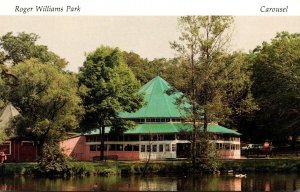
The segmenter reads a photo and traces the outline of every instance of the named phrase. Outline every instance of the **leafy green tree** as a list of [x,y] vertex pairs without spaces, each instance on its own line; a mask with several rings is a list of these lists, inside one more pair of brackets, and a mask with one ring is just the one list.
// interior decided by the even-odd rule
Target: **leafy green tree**
[[187,75],[186,78],[181,80],[186,85],[185,90],[186,96],[191,104],[191,122],[193,122],[192,141],[192,163],[195,168],[197,155],[196,151],[196,138],[200,131],[198,123],[202,117],[204,132],[207,132],[207,127],[209,122],[214,120],[214,118],[219,111],[219,109],[226,109],[222,105],[221,85],[223,83],[218,74],[221,69],[224,69],[224,64],[222,61],[221,63],[225,44],[230,38],[226,32],[233,21],[233,17],[207,16],[187,16],[178,18],[178,25],[181,31],[181,34],[178,42],[172,42],[171,47],[178,52],[181,59],[184,71]]
[[145,84],[149,79],[151,75],[151,74],[149,75],[147,66],[148,60],[140,57],[141,56],[136,53],[132,52],[128,52],[124,51],[123,54],[124,60],[125,62],[134,74],[137,79],[143,84]]
[[4,94],[6,90],[5,89],[4,81],[2,80],[1,75],[1,68],[0,71],[0,109],[3,107],[4,103],[4,99],[5,95],[4,97],[5,94]]
[[259,104],[260,110],[257,116],[257,125],[260,130],[258,131],[266,133],[262,137],[274,139],[281,138],[285,136],[293,136],[294,140],[300,133],[300,71],[300,33],[295,33],[291,34],[287,32],[281,32],[276,35],[276,37],[272,39],[270,43],[264,42],[253,51],[254,57],[253,61],[254,65],[253,72],[253,93]]
[[[9,91],[8,86],[5,85],[5,83],[2,78],[2,70],[0,67],[0,115],[1,117],[1,112],[5,106],[6,98],[7,100],[7,95]],[[6,130],[1,129],[0,132],[0,143],[1,143],[7,139],[7,135],[5,131]],[[1,125],[1,121],[0,119],[0,123]]]
[[118,117],[118,113],[124,111],[131,112],[141,108],[143,101],[143,96],[138,93],[138,90],[140,85],[133,74],[124,61],[122,52],[118,48],[103,47],[103,46],[88,54],[83,66],[80,68],[79,75],[79,84],[80,88],[85,94],[82,95],[83,104],[86,112],[85,117],[82,123],[84,125],[89,129],[97,127],[100,131],[101,151],[100,157],[102,161],[104,157],[104,142],[105,126],[111,126],[115,129],[115,132],[119,132],[119,129],[122,128],[125,122]]
[[20,109],[21,116],[17,119],[16,123],[17,131],[19,136],[26,136],[38,141],[38,161],[41,171],[48,173],[59,172],[64,166],[65,160],[59,149],[59,143],[65,136],[67,131],[70,131],[77,127],[81,116],[83,113],[83,109],[81,105],[81,100],[77,93],[77,80],[74,75],[64,72],[56,66],[45,63],[41,63],[39,59],[30,59],[20,63],[12,68],[12,73],[19,77],[16,79],[12,79],[10,83],[14,86],[13,87],[10,92],[9,99],[14,105]]
[[227,108],[228,114],[223,118],[219,119],[219,122],[227,127],[232,128],[238,129],[242,134],[243,139],[249,140],[248,135],[251,131],[249,126],[253,120],[258,109],[258,106],[251,92],[252,82],[251,78],[253,66],[251,62],[252,55],[239,52],[236,52],[229,54],[224,57],[225,70],[220,74],[224,80],[223,93],[224,102],[227,103],[228,109]]
[[[214,121],[218,115],[222,114],[227,112],[226,104],[223,103],[222,90],[226,82],[224,80],[223,75],[226,69],[227,69],[224,62],[224,56],[226,49],[226,43],[231,39],[228,31],[233,21],[233,18],[228,16],[187,16],[178,18],[179,26],[181,30],[181,35],[179,38],[179,42],[175,42],[171,43],[172,48],[176,50],[181,55],[183,67],[189,75],[186,80],[186,87],[187,91],[185,91],[188,95],[193,107],[193,113],[196,113],[197,108],[201,108],[203,119],[204,129],[206,132],[208,122]],[[199,114],[194,114],[193,116],[199,116]]]
[[231,26],[233,22],[233,18],[229,16],[185,16],[178,19],[179,26],[181,33],[178,42],[172,42],[171,46],[178,54],[181,71],[180,79],[178,78],[178,88],[179,86],[191,104],[190,112],[191,116],[188,121],[193,122],[192,145],[192,160],[194,166],[197,156],[203,159],[210,157],[206,157],[197,155],[197,151],[196,144],[201,132],[200,127],[203,127],[204,134],[208,134],[207,129],[208,123],[213,122],[223,122],[236,111],[245,109],[248,97],[249,106],[252,98],[247,84],[249,79],[243,62],[241,53],[235,53],[231,55],[227,52],[227,45],[230,40]]
[[171,68],[171,66],[175,65],[174,61],[176,61],[175,59],[157,58],[150,60],[143,58],[142,58],[137,54],[133,52],[123,52],[124,56],[125,62],[129,67],[132,71],[138,80],[143,84],[145,84],[158,75],[162,76],[163,77],[168,80],[170,80],[167,78],[173,78],[173,72]]
[[37,45],[36,42],[40,37],[36,34],[32,33],[28,33],[22,32],[15,36],[12,32],[9,32],[1,37],[0,38],[0,65],[6,62],[10,62],[14,65],[31,58],[38,58],[41,62],[45,62],[61,67],[59,68],[64,68],[67,64],[67,62],[54,53],[48,50],[47,46],[43,45]]

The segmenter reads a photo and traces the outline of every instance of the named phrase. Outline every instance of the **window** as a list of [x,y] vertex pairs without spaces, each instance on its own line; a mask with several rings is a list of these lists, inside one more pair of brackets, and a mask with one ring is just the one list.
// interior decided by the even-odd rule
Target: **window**
[[133,145],[133,151],[139,151],[139,145],[137,144],[135,145]]
[[172,122],[180,122],[180,119],[178,118],[172,118]]
[[230,144],[223,144],[225,145],[225,149],[228,150],[230,149]]
[[131,144],[128,144],[124,146],[124,151],[132,151],[133,147]]
[[216,149],[220,149],[220,147],[219,143],[216,143],[215,147],[216,145]]
[[157,152],[157,145],[152,145],[152,152]]
[[159,141],[163,141],[164,138],[163,135],[159,134],[158,136],[157,134],[157,140]]
[[172,144],[172,151],[176,151],[176,144]]
[[139,136],[137,135],[124,135],[124,141],[139,141]]
[[224,149],[224,144],[220,143],[220,149]]
[[123,145],[121,144],[110,144],[109,147],[109,151],[123,151]]
[[5,142],[1,144],[0,145],[0,151],[4,152],[5,155],[10,155],[11,153],[11,142],[9,141],[10,142]]
[[159,147],[159,152],[163,152],[163,144],[160,144]]
[[[90,145],[90,151],[101,151],[101,145]],[[104,150],[107,150],[107,146],[105,143],[104,148]]]
[[151,136],[149,135],[142,135],[141,137],[141,141],[151,141]]
[[147,145],[146,149],[147,147],[147,152],[151,152],[151,147],[152,146],[148,145]]
[[145,145],[141,145],[141,152],[145,152]]
[[123,151],[123,146],[124,145],[120,144],[115,145],[117,146],[117,151]]
[[175,139],[175,135],[173,134],[166,134],[168,135],[164,135],[164,140],[174,140]]
[[169,144],[165,144],[165,151],[170,151],[170,145]]
[[96,145],[90,145],[90,151],[96,151],[97,148]]
[[86,136],[86,142],[96,142],[100,141],[100,137],[99,136],[91,135],[90,136]]

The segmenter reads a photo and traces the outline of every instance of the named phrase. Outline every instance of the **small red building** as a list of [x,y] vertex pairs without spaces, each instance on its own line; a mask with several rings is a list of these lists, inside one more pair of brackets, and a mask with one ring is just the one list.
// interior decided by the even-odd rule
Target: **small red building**
[[6,158],[5,162],[32,162],[37,160],[37,150],[36,143],[33,141],[29,141],[19,138],[11,138],[1,144],[0,145],[0,152],[4,152]]
[[[21,138],[12,136],[7,140],[1,143],[0,144],[0,153],[2,154],[4,153],[3,157],[6,157],[4,162],[15,162],[36,161],[37,157],[37,148],[36,143],[25,138]],[[14,117],[19,115],[18,111],[11,103],[7,103],[1,110],[0,108],[0,131],[6,132],[5,131],[6,129],[11,127],[11,121]]]

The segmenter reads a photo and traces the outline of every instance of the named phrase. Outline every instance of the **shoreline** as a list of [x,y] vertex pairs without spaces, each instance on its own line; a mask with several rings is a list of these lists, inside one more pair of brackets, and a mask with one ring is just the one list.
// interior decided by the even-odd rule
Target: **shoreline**
[[[149,175],[153,174],[160,175],[172,174],[187,175],[201,173],[192,169],[190,162],[181,160],[182,161],[151,161],[145,169],[145,162],[139,161],[131,162],[133,161],[115,161],[93,162],[89,162],[73,161],[69,162],[67,168],[57,175],[65,177],[72,176],[83,176],[98,175],[102,176],[119,175],[143,175],[141,174]],[[284,172],[282,173],[300,172],[300,158],[281,158],[255,159],[250,159],[220,160],[220,174],[231,172],[238,173],[259,173],[264,172],[271,173]],[[0,177],[10,175],[21,175],[42,176],[37,174],[36,173],[36,167],[37,163],[32,162],[30,163],[5,163],[0,165]],[[41,175],[47,177],[50,175]]]

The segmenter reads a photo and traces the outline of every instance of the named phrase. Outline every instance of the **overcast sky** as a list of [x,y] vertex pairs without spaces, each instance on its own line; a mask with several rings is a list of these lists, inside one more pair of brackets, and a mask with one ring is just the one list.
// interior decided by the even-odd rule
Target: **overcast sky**
[[[85,58],[84,53],[92,51],[101,45],[107,45],[113,47],[118,47],[123,50],[129,51],[133,51],[144,57],[151,59],[161,57],[169,58],[174,56],[174,52],[170,48],[169,42],[178,39],[179,34],[177,26],[177,17],[111,17],[89,16],[0,16],[0,37],[9,31],[18,32],[36,33],[41,37],[37,43],[43,44],[48,46],[50,50],[69,61],[67,69],[77,72],[79,67],[82,65]],[[290,17],[286,16],[282,17],[277,16],[273,17],[257,17],[259,16],[247,17],[235,17],[234,30],[232,37],[231,50],[241,50],[247,52],[259,45],[264,41],[268,41],[276,35],[276,32],[287,31],[292,33],[296,32],[300,33],[300,17]]]

